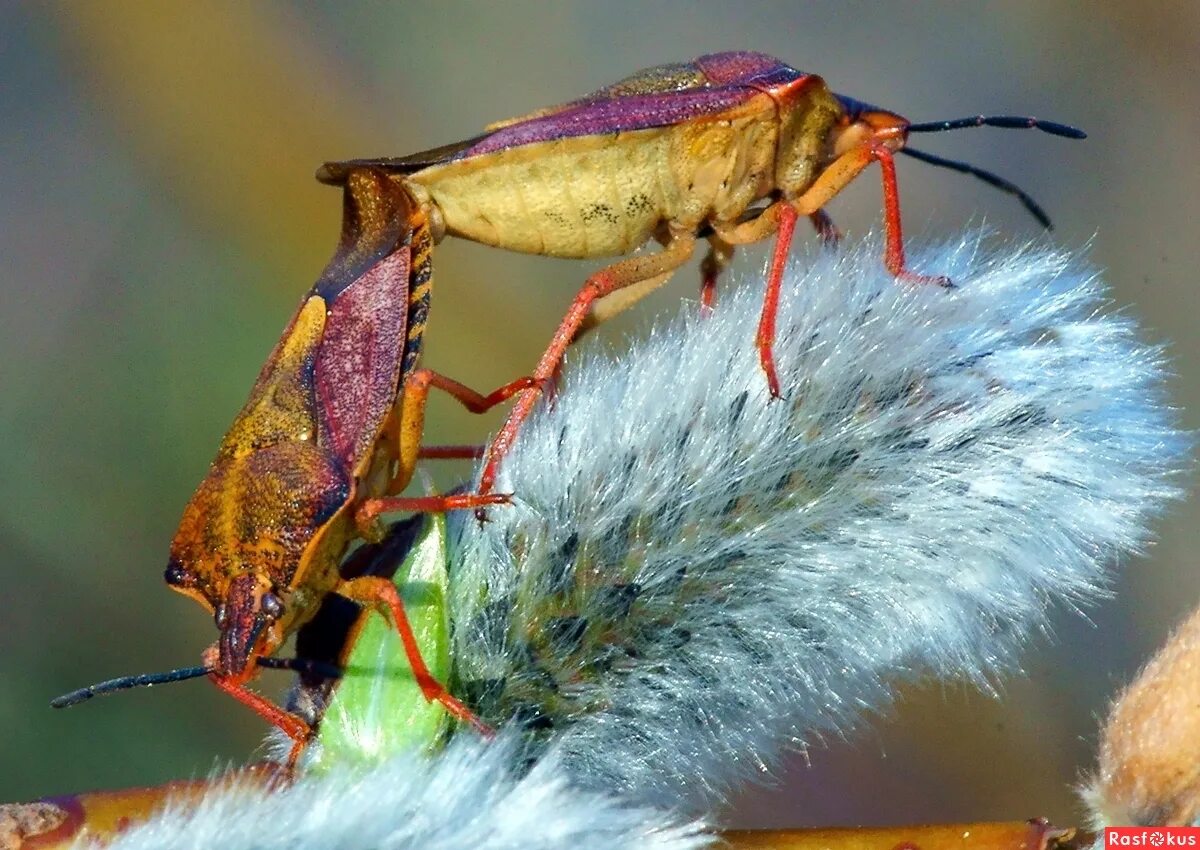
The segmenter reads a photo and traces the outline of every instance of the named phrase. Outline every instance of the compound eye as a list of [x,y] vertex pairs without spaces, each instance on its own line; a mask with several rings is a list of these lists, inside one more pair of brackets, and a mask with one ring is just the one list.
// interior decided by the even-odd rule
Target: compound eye
[[164,579],[168,585],[178,587],[186,586],[189,582],[189,576],[183,566],[178,560],[171,559],[164,573]]
[[215,609],[214,616],[215,623],[218,629],[223,630],[226,628],[229,619],[228,614],[227,607],[222,604]]
[[283,615],[285,607],[283,601],[275,594],[271,592],[265,592],[261,599],[261,610],[267,617],[273,620],[277,620]]

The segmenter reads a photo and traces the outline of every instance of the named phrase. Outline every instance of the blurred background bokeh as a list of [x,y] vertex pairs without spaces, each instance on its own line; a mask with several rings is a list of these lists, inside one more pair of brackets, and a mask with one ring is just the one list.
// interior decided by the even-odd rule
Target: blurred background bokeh
[[[1078,144],[1034,133],[977,130],[929,138],[922,147],[991,168],[1031,189],[1055,217],[1059,245],[1084,247],[1153,341],[1169,341],[1177,372],[1172,394],[1190,428],[1200,407],[1200,340],[1195,333],[1200,204],[1195,141],[1200,137],[1200,5],[1193,2],[963,3],[630,3],[159,4],[123,2],[2,5],[0,63],[0,544],[0,801],[188,777],[251,754],[265,730],[262,721],[202,681],[126,694],[61,713],[48,709],[49,697],[99,678],[194,663],[215,633],[210,617],[162,584],[166,548],[179,514],[289,314],[330,253],[338,227],[340,198],[311,178],[323,159],[402,154],[472,135],[490,121],[572,98],[642,67],[722,49],[757,49],[824,76],[835,89],[923,120],[990,112],[1033,113],[1086,127],[1090,140]],[[1149,557],[1124,564],[1109,600],[1086,612],[1057,611],[1051,632],[1030,642],[1022,674],[1006,677],[991,696],[945,682],[908,689],[895,708],[792,759],[776,788],[745,795],[728,817],[742,825],[842,824],[1047,816],[1066,823],[1078,818],[1069,787],[1087,765],[1104,702],[1200,596],[1195,500],[1171,513]],[[599,265],[526,257],[450,241],[440,247],[427,363],[484,390],[528,371],[585,271]],[[905,160],[899,177],[909,236],[942,235],[981,220],[1010,239],[1038,235],[1015,201],[972,180]],[[854,238],[879,224],[879,181],[872,171],[832,204],[833,217]],[[428,428],[438,442],[476,441],[499,420],[471,418],[438,398]],[[644,326],[651,314],[695,293],[695,275],[687,272],[656,302],[605,332],[611,342]],[[737,268],[758,269],[763,251],[742,253]]]

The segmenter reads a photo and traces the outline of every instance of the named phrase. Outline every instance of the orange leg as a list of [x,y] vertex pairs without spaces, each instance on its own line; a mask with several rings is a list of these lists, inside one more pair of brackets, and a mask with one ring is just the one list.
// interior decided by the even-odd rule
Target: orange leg
[[718,274],[714,271],[702,271],[702,280],[700,302],[701,317],[707,317],[711,314],[715,306]]
[[779,398],[781,393],[773,357],[773,349],[776,316],[783,273],[789,253],[798,212],[790,202],[780,200],[770,205],[756,218],[731,227],[718,229],[719,236],[730,244],[743,244],[762,240],[774,233],[776,237],[756,341],[761,366],[764,372],[771,398]]
[[303,720],[273,703],[265,697],[250,690],[242,683],[231,677],[225,677],[215,673],[210,673],[209,678],[217,687],[255,712],[287,735],[293,742],[286,764],[289,769],[294,768],[297,760],[311,736],[313,730]]
[[[774,209],[769,207],[752,220],[731,227],[714,226],[718,233],[729,236],[730,242],[720,235],[709,236],[710,250],[702,264],[701,310],[704,315],[709,315],[715,302],[717,278],[732,260],[735,245],[760,241],[778,230],[780,220],[779,215],[782,208]],[[819,237],[825,245],[837,245],[843,236],[828,214],[821,208],[807,215]]]
[[636,283],[612,293],[608,296],[594,301],[591,309],[581,324],[572,342],[577,342],[588,332],[618,314],[626,310],[667,283],[674,274],[674,270],[661,275]]
[[[783,274],[794,233],[797,216],[795,209],[788,205],[780,205],[775,243],[756,340],[760,362],[772,398],[781,398],[781,392],[773,355],[776,321]],[[823,243],[836,245],[842,236],[828,215],[820,208],[808,215]]]
[[417,684],[428,701],[441,703],[455,719],[472,726],[479,733],[490,738],[494,731],[481,721],[464,705],[449,693],[445,687],[435,679],[422,658],[416,639],[406,615],[401,597],[392,581],[381,577],[365,576],[343,582],[335,590],[339,595],[389,612],[399,635]]
[[511,411],[508,418],[490,445],[479,488],[481,494],[491,493],[501,460],[511,448],[522,424],[532,411],[544,387],[552,381],[566,349],[575,337],[595,301],[617,291],[673,272],[690,257],[696,238],[689,232],[672,233],[663,251],[656,254],[626,258],[590,276],[576,296],[533,373],[535,386],[520,396]]
[[767,380],[770,393],[773,398],[780,398],[780,390],[773,359],[773,348],[775,319],[783,271],[790,248],[797,212],[789,202],[780,200],[770,205],[758,216],[752,220],[729,226],[713,225],[718,235],[726,244],[734,245],[758,242],[775,233],[776,238],[759,327],[756,339],[761,364]]

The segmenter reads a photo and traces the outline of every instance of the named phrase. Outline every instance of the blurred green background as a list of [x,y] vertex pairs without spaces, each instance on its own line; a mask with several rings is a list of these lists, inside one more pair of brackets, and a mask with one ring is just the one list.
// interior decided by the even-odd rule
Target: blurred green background
[[[5,296],[0,318],[0,558],[5,598],[0,637],[0,800],[167,780],[248,757],[265,731],[261,721],[202,681],[127,694],[61,713],[48,709],[49,697],[100,678],[194,663],[216,632],[198,605],[165,589],[160,574],[178,515],[291,311],[332,250],[339,221],[339,196],[310,177],[323,159],[402,154],[475,134],[486,122],[568,99],[646,66],[723,49],[761,50],[824,76],[836,90],[926,120],[989,112],[1031,113],[1085,126],[1091,139],[1076,144],[1038,134],[980,130],[930,138],[922,147],[996,170],[1032,190],[1056,218],[1059,245],[1084,246],[1153,340],[1169,340],[1178,373],[1173,398],[1185,410],[1200,410],[1194,279],[1200,256],[1196,139],[1200,137],[1200,3],[822,3],[458,3],[418,4],[144,3],[4,4],[0,12],[0,253]],[[792,760],[778,789],[746,794],[729,817],[743,825],[876,823],[1046,815],[1068,823],[1078,816],[1068,787],[1089,763],[1096,719],[1112,692],[1200,597],[1195,503],[1173,512],[1149,558],[1126,563],[1111,600],[1082,616],[1062,610],[1026,654],[1025,673],[1004,679],[998,700],[950,683],[910,689],[897,708]],[[590,264],[523,257],[453,241],[440,247],[427,363],[484,390],[528,370]],[[909,236],[940,235],[979,220],[1019,240],[1037,233],[1014,201],[970,179],[905,160],[899,174]],[[874,171],[836,200],[830,211],[852,238],[879,224],[879,185]],[[477,441],[498,419],[475,420],[438,398],[429,427],[438,442]],[[695,275],[686,273],[655,305],[695,296]],[[649,307],[607,332],[609,340],[646,325]],[[746,251],[739,269],[758,269],[763,252]]]

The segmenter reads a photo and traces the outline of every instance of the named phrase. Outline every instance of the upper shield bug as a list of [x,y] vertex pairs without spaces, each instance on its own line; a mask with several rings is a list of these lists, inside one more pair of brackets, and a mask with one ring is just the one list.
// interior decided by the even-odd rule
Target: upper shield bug
[[341,572],[343,557],[354,539],[380,540],[384,533],[378,517],[384,511],[444,511],[504,503],[507,496],[470,494],[408,498],[398,496],[410,481],[419,455],[426,397],[431,386],[446,390],[473,411],[482,412],[530,384],[520,379],[485,397],[439,374],[416,366],[422,343],[430,290],[432,238],[424,207],[414,202],[405,188],[377,170],[362,167],[345,176],[343,234],[337,252],[301,304],[260,373],[249,399],[226,435],[207,474],[187,506],[174,539],[165,578],[171,587],[195,599],[213,614],[219,634],[200,667],[106,682],[62,697],[55,704],[68,705],[110,690],[202,675],[279,727],[295,741],[289,762],[294,762],[311,732],[308,722],[247,688],[259,668],[284,666],[304,671],[312,664],[270,658],[290,635],[310,621],[330,593],[389,613],[400,635],[417,682],[426,698],[442,703],[455,717],[485,729],[430,673],[422,658],[394,583],[383,577]]
[[970,173],[1013,195],[1046,227],[1050,221],[1032,199],[1012,183],[975,167],[907,148],[910,134],[979,126],[1038,129],[1067,138],[1083,138],[1085,133],[1065,125],[1021,117],[995,116],[915,124],[893,112],[830,92],[822,77],[801,72],[770,56],[734,51],[648,69],[577,100],[490,125],[481,136],[409,156],[325,164],[317,178],[335,185],[363,165],[380,168],[405,185],[427,210],[437,240],[448,234],[518,251],[577,258],[627,254],[653,238],[664,246],[659,253],[622,259],[586,279],[534,371],[532,391],[523,394],[491,444],[479,491],[490,493],[500,460],[556,370],[567,346],[581,331],[632,304],[666,280],[690,256],[699,237],[710,243],[703,265],[703,302],[711,302],[717,277],[737,246],[777,235],[756,342],[771,395],[781,395],[772,354],[780,282],[798,215],[809,216],[825,238],[837,235],[823,207],[867,166],[877,160],[882,168],[887,269],[899,279],[946,283],[945,278],[914,275],[905,262],[893,154],[901,152],[933,164]]

